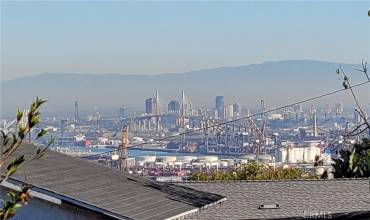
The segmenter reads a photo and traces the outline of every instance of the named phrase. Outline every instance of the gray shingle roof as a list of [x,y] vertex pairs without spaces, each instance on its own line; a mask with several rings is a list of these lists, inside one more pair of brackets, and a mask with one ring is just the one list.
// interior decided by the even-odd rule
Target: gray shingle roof
[[[27,174],[27,183],[35,186],[33,190],[41,192],[46,192],[70,202],[96,208],[97,210],[120,218],[137,219],[163,219],[170,218],[213,203],[223,199],[223,196],[215,194],[201,192],[193,189],[166,183],[158,183],[139,177],[127,174],[77,158],[72,157],[48,150],[46,155],[39,160],[33,161],[22,168]],[[34,155],[35,150],[34,146],[26,145],[21,148],[21,152],[29,156]],[[24,179],[23,171],[19,170],[11,179],[21,181]]]
[[[188,219],[200,219],[204,220],[211,219],[263,219],[291,218],[318,217],[342,217],[345,219],[352,215],[346,215],[349,213],[362,214],[362,218],[370,219],[370,191],[368,179],[341,179],[337,180],[300,180],[288,181],[224,182],[200,182],[196,183],[192,182],[178,184],[178,185],[190,187],[199,190],[212,193],[217,193],[226,196],[226,201],[220,204],[215,205],[208,209],[200,211],[197,215],[190,216]],[[257,209],[261,205],[272,205],[278,203],[281,209]],[[341,216],[340,213],[348,213]]]

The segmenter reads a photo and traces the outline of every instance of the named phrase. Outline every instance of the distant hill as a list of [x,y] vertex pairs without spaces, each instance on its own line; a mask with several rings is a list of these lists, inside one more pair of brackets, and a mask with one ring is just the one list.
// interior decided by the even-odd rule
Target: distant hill
[[[4,115],[12,113],[18,108],[22,108],[29,104],[34,97],[39,96],[49,100],[45,110],[52,112],[61,112],[66,111],[73,112],[73,101],[78,99],[81,111],[93,111],[95,105],[99,111],[106,111],[118,108],[123,105],[138,109],[144,109],[144,99],[154,95],[155,90],[158,89],[162,108],[166,107],[169,100],[179,98],[183,88],[195,106],[214,106],[214,96],[224,94],[226,103],[231,103],[238,100],[243,106],[256,107],[262,98],[269,105],[276,105],[288,103],[292,101],[311,96],[335,89],[341,88],[341,81],[335,71],[339,64],[335,63],[306,60],[286,60],[288,61],[269,62],[258,64],[210,69],[173,74],[162,74],[153,76],[141,75],[97,74],[46,73],[38,75],[1,82],[1,108]],[[359,72],[354,71],[355,65],[346,64],[342,67],[347,70],[353,82],[360,82],[366,80]],[[348,102],[348,97],[341,95],[328,100],[332,102],[341,100]],[[370,92],[368,86],[366,92]]]

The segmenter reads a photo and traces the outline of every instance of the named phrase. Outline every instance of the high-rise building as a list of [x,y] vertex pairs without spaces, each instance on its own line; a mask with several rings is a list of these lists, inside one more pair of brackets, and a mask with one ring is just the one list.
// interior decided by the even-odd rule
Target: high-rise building
[[224,97],[222,96],[216,96],[215,100],[216,108],[217,112],[218,110],[218,118],[223,119],[224,119]]
[[344,111],[343,103],[337,103],[336,106],[336,116],[337,116],[341,115]]
[[[160,108],[159,95],[158,90],[156,90],[155,97],[154,103],[155,101],[154,110],[154,114],[156,115],[160,115]],[[160,123],[161,119],[160,117],[156,117],[155,120],[156,126],[156,130],[159,131],[160,129]]]
[[233,104],[234,117],[240,117],[241,115],[242,109],[240,103],[237,102]]
[[146,114],[153,114],[154,112],[155,105],[155,101],[154,98],[147,98],[145,101],[145,110]]
[[216,119],[218,117],[218,113],[217,110],[213,109],[207,109],[207,116],[212,119]]
[[179,113],[180,109],[180,104],[179,102],[175,100],[171,100],[168,105],[168,112],[175,113]]
[[309,109],[309,114],[310,118],[313,118],[313,113],[314,115],[317,111],[317,110],[312,104]]
[[250,109],[248,107],[245,111],[245,115],[249,117],[250,115]]
[[297,113],[302,113],[303,111],[303,106],[300,104],[296,105],[294,107],[294,112]]
[[224,107],[224,119],[232,119],[234,117],[233,112],[234,114],[233,105],[228,105]]
[[192,106],[192,104],[189,98],[185,95],[185,91],[183,89],[182,92],[181,97],[180,110],[180,114],[183,116],[191,116],[193,111]]
[[158,90],[156,90],[155,95],[155,97],[150,97],[146,99],[145,100],[145,110],[146,114],[159,115],[160,115],[160,108],[159,97]]
[[159,115],[160,113],[160,108],[159,97],[158,90],[156,90],[154,101],[154,113],[155,115]]
[[75,101],[74,106],[74,123],[77,123],[79,119],[78,107],[78,103],[79,102]]
[[121,107],[119,111],[119,117],[122,118],[126,118],[128,113],[127,107]]
[[331,114],[332,110],[330,106],[330,105],[327,104],[324,108],[324,114],[325,118],[329,116]]

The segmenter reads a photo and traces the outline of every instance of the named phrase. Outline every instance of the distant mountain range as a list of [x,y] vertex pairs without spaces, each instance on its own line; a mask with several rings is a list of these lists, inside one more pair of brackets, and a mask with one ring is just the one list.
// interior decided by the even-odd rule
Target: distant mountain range
[[[136,109],[144,109],[144,99],[153,95],[158,88],[162,107],[165,108],[170,100],[180,98],[181,90],[184,89],[194,106],[203,106],[210,107],[214,106],[214,98],[218,95],[225,95],[225,102],[231,104],[236,101],[240,102],[243,107],[255,108],[263,98],[267,106],[283,104],[329,91],[341,88],[342,81],[336,73],[337,63],[306,60],[287,60],[283,61],[232,67],[224,67],[173,74],[147,75],[93,74],[47,73],[1,82],[1,109],[4,116],[13,113],[18,108],[25,108],[37,95],[46,99],[50,102],[45,106],[45,110],[51,112],[62,112],[69,111],[72,116],[74,100],[78,100],[81,111],[89,112],[96,111],[112,111],[122,106],[126,106]],[[361,82],[366,79],[361,73],[354,70],[355,65],[351,64],[341,65],[349,74],[353,82]],[[348,95],[341,95],[320,101],[323,103],[328,102],[332,104],[338,101],[350,102]],[[369,102],[370,89],[367,85],[365,90],[361,91],[361,96]]]

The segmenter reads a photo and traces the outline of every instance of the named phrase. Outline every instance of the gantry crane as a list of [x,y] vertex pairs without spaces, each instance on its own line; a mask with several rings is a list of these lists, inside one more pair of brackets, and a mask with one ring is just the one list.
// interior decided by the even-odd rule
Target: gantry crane
[[261,152],[261,148],[264,148],[265,151],[265,146],[267,138],[266,125],[264,121],[260,129],[255,122],[250,118],[246,118],[246,126],[248,126],[248,124],[251,128],[251,132],[253,132],[253,134],[256,134],[258,138],[258,143],[255,143],[254,152],[255,150],[256,155],[259,155]]
[[128,136],[128,127],[125,123],[122,127],[121,131],[122,133],[122,143],[119,147],[120,162],[119,169],[122,170],[127,171],[128,169],[127,158],[128,160],[128,143],[129,145]]

